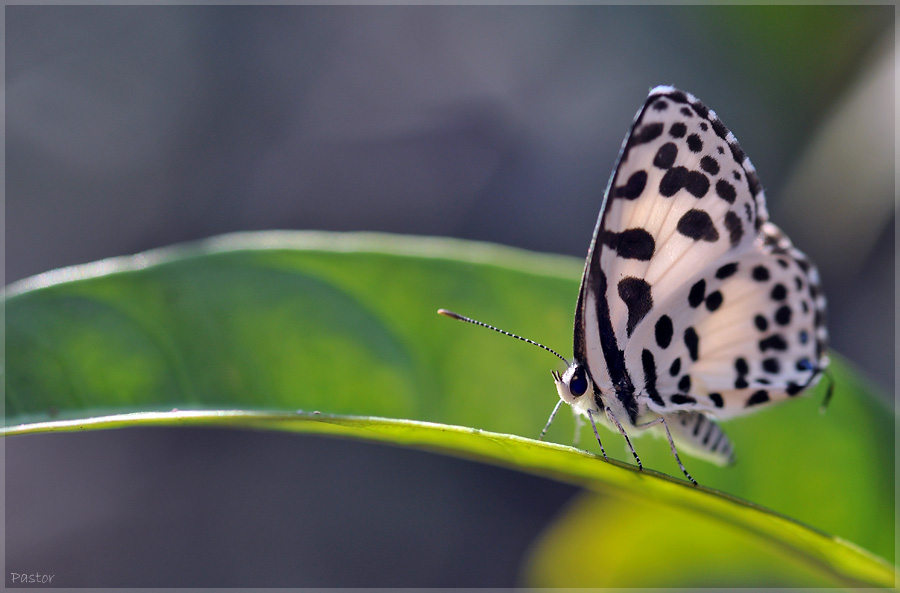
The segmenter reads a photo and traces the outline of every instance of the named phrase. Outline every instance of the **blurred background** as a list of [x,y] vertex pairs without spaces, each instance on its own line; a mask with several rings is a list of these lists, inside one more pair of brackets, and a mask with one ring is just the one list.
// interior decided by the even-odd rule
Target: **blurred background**
[[[650,87],[670,83],[696,95],[719,114],[754,162],[766,190],[771,217],[819,265],[829,302],[832,343],[892,398],[894,387],[894,79],[895,75],[894,10],[892,6],[618,7],[328,6],[230,7],[8,6],[5,12],[6,283],[48,270],[234,231],[281,229],[364,230],[467,238],[584,257],[622,137]],[[520,559],[532,539],[576,491],[569,486],[469,462],[376,445],[292,435],[157,429],[11,438],[6,446],[6,571],[56,573],[61,586],[514,586]]]

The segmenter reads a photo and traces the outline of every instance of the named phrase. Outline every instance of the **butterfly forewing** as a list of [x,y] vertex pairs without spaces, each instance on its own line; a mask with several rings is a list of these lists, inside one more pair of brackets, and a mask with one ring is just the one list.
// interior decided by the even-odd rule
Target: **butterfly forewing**
[[657,414],[698,409],[725,418],[795,394],[815,381],[825,364],[824,300],[819,293],[817,271],[775,226],[767,222],[764,196],[755,171],[735,139],[713,112],[689,94],[667,87],[653,90],[635,119],[610,182],[586,266],[576,317],[576,356],[582,355],[600,389],[628,384],[636,400]]

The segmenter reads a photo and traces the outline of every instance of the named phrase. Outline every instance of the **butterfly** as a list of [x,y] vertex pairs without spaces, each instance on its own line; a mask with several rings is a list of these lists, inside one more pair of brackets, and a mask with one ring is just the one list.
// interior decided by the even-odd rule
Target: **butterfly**
[[663,428],[673,455],[685,477],[696,485],[679,457],[676,442],[694,455],[723,465],[733,462],[733,446],[718,423],[796,396],[818,383],[828,364],[825,318],[826,304],[816,267],[769,218],[758,174],[736,140],[714,112],[689,93],[665,85],[652,89],[626,136],[604,196],[585,264],[575,311],[573,362],[537,342],[443,309],[439,313],[498,331],[548,350],[567,363],[565,373],[552,371],[559,399],[541,435],[541,439],[564,401],[590,422],[605,459],[606,455],[595,423],[603,418],[622,434],[640,469],[642,464],[625,429]]

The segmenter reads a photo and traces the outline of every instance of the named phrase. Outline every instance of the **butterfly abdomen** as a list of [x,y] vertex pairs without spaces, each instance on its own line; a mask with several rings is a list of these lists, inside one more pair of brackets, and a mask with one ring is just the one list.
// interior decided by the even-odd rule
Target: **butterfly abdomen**
[[700,412],[678,412],[667,416],[669,429],[680,448],[684,448],[695,456],[699,457],[720,465],[727,465],[734,462],[734,456],[733,445],[721,427],[704,414]]

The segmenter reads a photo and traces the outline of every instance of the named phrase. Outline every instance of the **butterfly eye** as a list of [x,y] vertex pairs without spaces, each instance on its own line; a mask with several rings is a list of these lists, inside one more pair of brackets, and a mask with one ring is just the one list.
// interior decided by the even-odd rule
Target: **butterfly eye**
[[573,374],[569,383],[569,390],[572,396],[579,397],[587,391],[588,386],[588,382],[583,368],[578,368]]

